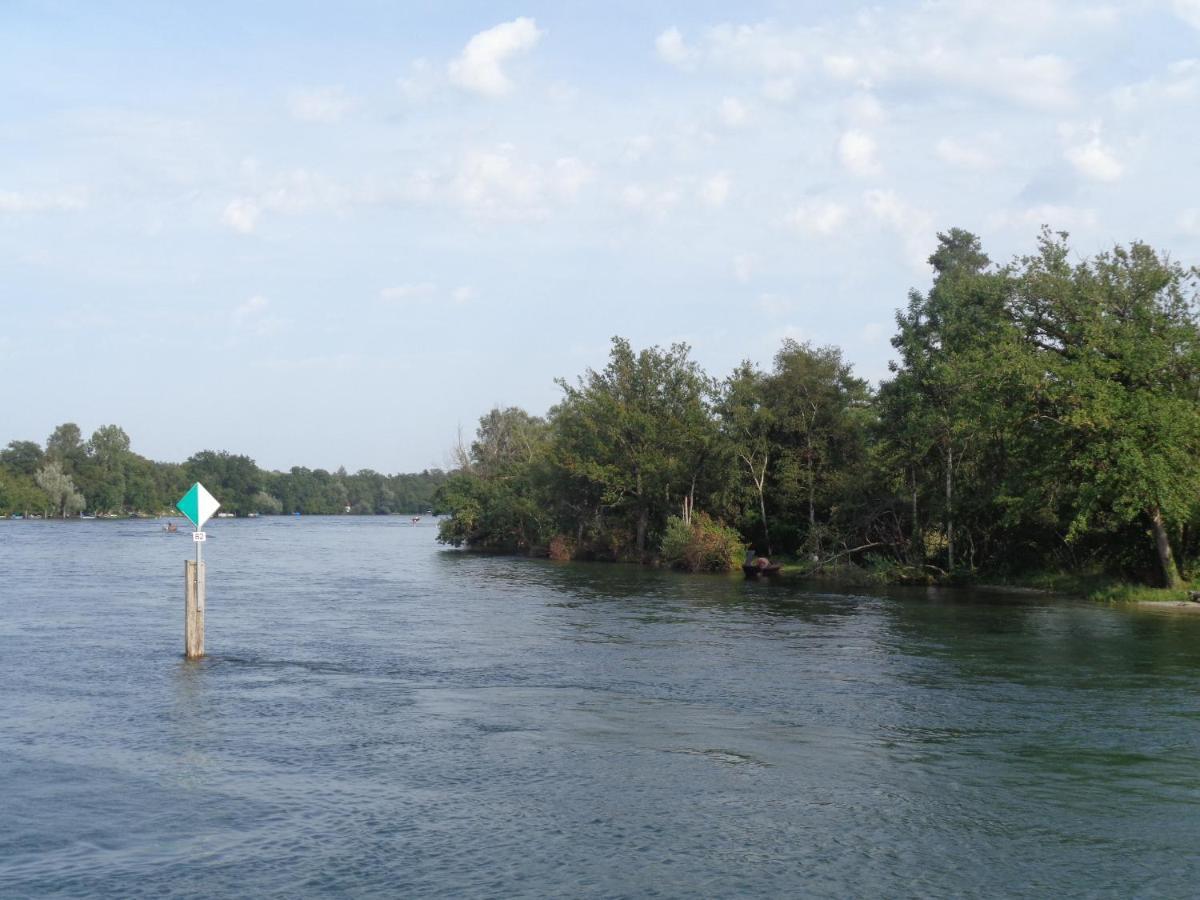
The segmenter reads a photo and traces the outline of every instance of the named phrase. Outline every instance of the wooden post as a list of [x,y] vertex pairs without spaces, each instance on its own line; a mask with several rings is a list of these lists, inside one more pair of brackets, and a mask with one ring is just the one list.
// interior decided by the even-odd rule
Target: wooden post
[[185,560],[185,658],[190,659],[197,659],[204,656],[205,575],[205,566],[203,562]]

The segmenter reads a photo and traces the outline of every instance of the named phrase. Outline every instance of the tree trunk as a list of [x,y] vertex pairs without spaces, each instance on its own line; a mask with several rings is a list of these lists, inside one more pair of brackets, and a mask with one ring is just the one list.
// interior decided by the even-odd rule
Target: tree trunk
[[772,551],[767,520],[767,516],[765,506],[765,498],[761,482],[758,486],[758,491],[760,503],[760,510],[762,518],[768,559],[772,555]]
[[815,520],[815,478],[813,456],[810,442],[808,456],[808,499],[809,539],[812,561],[818,561],[820,557],[820,544],[816,533]]
[[910,563],[924,563],[924,542],[921,536],[918,506],[918,491],[915,467],[910,469],[912,481],[911,504],[911,541],[912,549],[910,553]]
[[636,495],[638,499],[638,511],[636,537],[636,548],[640,556],[644,554],[648,515],[643,495],[642,477],[639,469],[636,473]]
[[1180,584],[1180,578],[1174,561],[1168,533],[1159,507],[1154,506],[1147,511],[1152,523],[1158,559],[1166,588],[1177,588]]
[[948,553],[948,571],[953,571],[955,563],[954,558],[953,505],[953,478],[952,474],[953,460],[953,452],[952,447],[948,442],[946,455],[945,491],[946,513],[946,533]]

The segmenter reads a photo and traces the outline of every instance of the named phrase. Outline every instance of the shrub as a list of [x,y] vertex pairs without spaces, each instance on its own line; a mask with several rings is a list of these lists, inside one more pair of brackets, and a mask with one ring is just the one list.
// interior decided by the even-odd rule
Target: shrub
[[576,550],[574,541],[561,533],[551,538],[548,547],[548,557],[553,560],[564,561],[570,560],[574,558]]
[[733,529],[713,520],[703,512],[693,515],[690,526],[678,517],[672,517],[668,520],[660,548],[662,559],[672,566],[692,572],[727,572],[739,567],[745,551],[745,545],[738,533]]

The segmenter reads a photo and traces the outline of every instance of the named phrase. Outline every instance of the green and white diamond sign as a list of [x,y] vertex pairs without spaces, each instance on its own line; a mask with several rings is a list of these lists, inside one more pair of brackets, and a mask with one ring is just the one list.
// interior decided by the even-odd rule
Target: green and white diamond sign
[[185,515],[198,530],[203,529],[204,524],[214,515],[220,506],[219,502],[197,481],[189,490],[176,504],[177,509]]

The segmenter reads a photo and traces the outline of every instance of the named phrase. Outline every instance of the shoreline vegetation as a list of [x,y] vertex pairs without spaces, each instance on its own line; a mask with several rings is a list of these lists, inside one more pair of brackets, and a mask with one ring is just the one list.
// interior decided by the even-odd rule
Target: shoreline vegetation
[[632,561],[699,571],[735,571],[748,553],[784,563],[784,574],[878,583],[1006,585],[1107,600],[1186,601],[1200,551],[1200,329],[1196,295],[1200,274],[1137,242],[1082,260],[1070,251],[1067,234],[1043,229],[1032,252],[1001,266],[992,262],[973,233],[955,229],[938,235],[931,289],[911,292],[896,316],[892,373],[875,389],[856,375],[839,348],[785,340],[767,371],[745,362],[722,379],[702,371],[685,344],[635,350],[627,339],[614,337],[606,366],[572,380],[558,379],[561,400],[541,417],[512,406],[484,414],[473,442],[458,441],[454,467],[436,493],[442,510],[438,540],[453,546],[564,559]]
[[117,425],[100,426],[86,441],[77,424],[69,422],[56,427],[43,446],[32,440],[13,440],[0,451],[0,517],[43,518],[93,517],[102,518],[157,517],[178,515],[173,505],[194,481],[201,481],[220,499],[222,512],[238,516],[349,514],[353,515],[422,514],[437,510],[435,495],[448,476],[437,468],[409,474],[385,475],[368,469],[353,473],[294,467],[286,472],[262,470],[249,456],[206,450],[195,454],[183,463],[154,462],[133,452],[129,436]]

